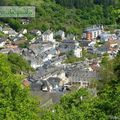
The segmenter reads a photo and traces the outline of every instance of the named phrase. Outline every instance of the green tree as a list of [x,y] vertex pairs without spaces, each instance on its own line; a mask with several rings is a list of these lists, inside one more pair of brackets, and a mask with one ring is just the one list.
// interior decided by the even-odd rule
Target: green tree
[[23,76],[22,76],[18,74],[13,74],[11,71],[11,67],[9,63],[6,55],[0,54],[0,120],[39,120],[38,112],[39,112],[38,108],[38,104],[37,103],[31,96],[28,89],[24,88],[22,85],[22,79],[24,79]]
[[11,69],[12,72],[15,73],[22,73],[27,74],[33,70],[30,66],[30,65],[22,56],[15,53],[12,53],[8,54],[8,61],[10,65]]

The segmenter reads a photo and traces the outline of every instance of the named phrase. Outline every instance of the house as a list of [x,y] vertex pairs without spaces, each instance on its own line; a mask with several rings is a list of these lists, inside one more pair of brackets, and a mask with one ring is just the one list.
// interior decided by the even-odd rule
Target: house
[[47,79],[47,81],[49,85],[49,91],[52,91],[50,92],[55,91],[59,91],[61,87],[60,84],[60,82],[63,80],[57,77],[51,77]]
[[27,29],[23,29],[19,32],[24,35],[25,34],[27,34]]
[[106,44],[104,45],[103,45],[97,48],[96,51],[97,54],[102,55],[109,52],[109,48]]
[[2,30],[3,33],[9,35],[9,37],[13,37],[17,35],[18,33],[14,30],[8,26],[4,26]]
[[1,25],[0,28],[1,33],[3,30],[1,29],[3,29]]
[[62,40],[66,39],[65,38],[65,32],[61,30],[60,30],[55,33],[55,37],[58,37]]
[[89,69],[86,69],[81,63],[80,67],[79,65],[75,66],[71,69],[70,68],[67,72],[67,76],[71,84],[79,84],[80,87],[89,87],[91,83],[91,80],[95,79],[97,76],[95,71],[89,71]]
[[52,42],[56,42],[55,41],[53,38],[53,32],[50,30],[45,31],[42,35],[42,41],[45,42],[50,42],[48,41]]
[[90,47],[94,47],[96,43],[96,41],[92,41],[87,45]]
[[24,35],[21,33],[20,33],[15,36],[10,38],[11,40],[15,42],[16,41],[18,41],[22,39],[26,39]]
[[21,19],[21,23],[24,25],[28,25],[31,21],[32,20],[26,19]]
[[58,77],[62,79],[63,81],[66,77],[65,78],[65,73],[61,67],[53,66],[49,66],[47,69],[42,67],[37,68],[36,71],[36,73],[31,77],[35,80],[46,80],[51,77]]
[[87,52],[93,54],[97,53],[96,52],[96,48],[91,46],[90,46],[87,48]]
[[30,82],[26,79],[22,81],[22,83],[25,88],[30,87]]
[[107,43],[109,46],[110,47],[114,47],[118,45],[117,41],[112,39],[109,39]]
[[120,31],[117,35],[117,39],[120,40]]
[[41,36],[42,34],[40,30],[34,29],[35,30],[31,30],[30,33],[36,36]]
[[23,55],[26,56],[24,57],[30,61],[32,67],[36,68],[41,66],[48,61],[50,61],[53,57],[57,55],[56,49],[54,47],[53,43],[49,42],[45,43],[41,43],[41,44],[36,43],[38,44],[30,44],[29,48],[23,51]]
[[5,38],[0,38],[0,47],[4,47],[7,39]]
[[[36,69],[36,73],[32,76],[31,76],[29,80],[33,83],[34,88],[35,90],[36,88],[38,89],[44,91],[50,91],[48,92],[56,91],[56,92],[60,91],[62,86],[66,83],[67,83],[66,81],[67,79],[65,75],[65,73],[63,69],[59,67],[53,66],[49,66],[47,69],[42,67],[38,67],[40,68]],[[37,85],[39,84],[39,87],[37,88],[37,86],[35,88],[34,84],[35,86],[37,82]]]
[[31,83],[31,88],[33,91],[37,91],[50,92],[64,92],[62,91],[61,90],[63,86],[64,85],[60,83],[62,83],[62,79],[61,79],[57,77],[51,77],[46,80],[38,80]]
[[100,69],[100,64],[96,61],[92,61],[94,62],[90,63],[90,67],[91,67],[93,71],[99,71]]
[[78,58],[82,57],[82,48],[80,47],[76,47],[74,50],[74,56]]
[[108,53],[109,55],[116,54],[117,54],[117,53],[119,49],[118,43],[117,40],[109,39],[105,44],[100,47],[98,47],[96,51],[98,54],[102,54],[103,56],[104,53]]
[[105,33],[101,33],[99,36],[101,42],[105,42],[109,40],[111,36],[111,34],[109,33],[103,32]]
[[32,81],[31,86],[31,94],[36,97],[39,98],[40,98],[39,103],[40,103],[40,107],[44,107],[43,108],[47,107],[47,108],[54,104],[55,104],[59,103],[61,98],[63,95],[63,93],[61,92],[44,92],[43,90],[48,88],[49,90],[48,82],[46,81],[40,80],[42,81],[36,81],[34,84]]
[[16,45],[18,45],[26,43],[27,39],[24,35],[23,37],[19,38],[21,37],[15,37],[14,40],[13,40]]
[[9,43],[11,44],[6,44],[5,47],[7,48],[11,48],[9,49],[13,48],[12,49],[18,48],[18,46],[14,44],[13,44]]
[[[34,80],[33,82],[32,80],[31,86],[31,90],[34,91],[47,91],[48,92],[49,91],[49,87],[47,81],[41,80]],[[29,81],[30,81],[34,78],[30,78]]]
[[99,37],[101,42],[106,42],[110,39],[117,39],[117,36],[115,34],[111,34],[106,32],[104,32],[100,34]]
[[60,55],[62,56],[57,56],[53,57],[51,61],[51,65],[53,65],[57,66],[61,65],[64,60],[68,58],[67,57],[66,55]]
[[97,38],[102,32],[102,27],[100,26],[92,26],[94,27],[89,27],[84,30],[83,35],[83,39],[86,39],[90,41]]
[[35,52],[29,49],[26,48],[22,50],[22,54],[25,59],[29,62],[32,67],[36,69],[37,68],[43,65],[43,61],[41,57],[37,54],[37,55],[34,53]]
[[3,48],[5,49],[1,49],[0,52],[1,53],[6,54],[11,53],[15,53],[20,54],[21,50],[18,48]]
[[90,43],[91,43],[91,41],[85,40],[84,39],[79,41],[81,45],[82,48],[87,49],[88,48]]
[[107,44],[110,52],[108,52],[112,55],[113,53],[113,55],[117,55],[117,54],[119,50],[119,48],[117,40],[110,39],[106,44]]
[[38,44],[31,44],[29,47],[29,49],[33,51],[35,55],[35,56],[39,56],[42,60],[44,62],[45,62],[52,59],[52,57],[54,57],[57,53],[55,47],[53,43],[47,42],[47,45],[46,43]]
[[65,40],[61,42],[58,48],[61,53],[67,53],[65,52],[73,51],[75,56],[79,58],[82,56],[82,49],[79,45],[79,42],[78,42],[74,40]]

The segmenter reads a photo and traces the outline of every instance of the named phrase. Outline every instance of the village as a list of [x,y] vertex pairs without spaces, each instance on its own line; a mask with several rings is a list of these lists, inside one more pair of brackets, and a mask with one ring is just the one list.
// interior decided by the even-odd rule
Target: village
[[24,80],[23,83],[26,87],[29,85],[33,94],[41,96],[45,99],[44,100],[43,104],[51,100],[51,102],[57,103],[62,95],[69,91],[70,91],[84,87],[89,89],[90,88],[95,89],[94,81],[100,79],[99,75],[97,73],[101,65],[101,61],[104,56],[108,56],[110,60],[115,57],[120,49],[120,29],[115,29],[112,33],[104,28],[104,26],[100,25],[95,25],[84,29],[81,39],[77,39],[77,38],[74,34],[70,34],[66,33],[62,30],[55,31],[49,30],[42,32],[38,29],[34,29],[30,31],[26,29],[22,29],[21,31],[17,32],[13,29],[7,24],[2,25],[4,26],[0,26],[0,53],[7,54],[12,53],[16,53],[21,55],[30,63],[31,67],[35,69],[35,73]]

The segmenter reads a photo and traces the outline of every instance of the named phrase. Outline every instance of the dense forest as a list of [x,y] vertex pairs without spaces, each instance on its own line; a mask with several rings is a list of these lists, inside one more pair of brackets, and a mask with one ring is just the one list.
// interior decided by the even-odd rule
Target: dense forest
[[[120,7],[120,1],[118,0],[103,0],[99,1],[87,0],[44,0],[33,0],[35,1],[29,0],[26,1],[22,0],[1,0],[0,5],[21,5],[19,6],[26,5],[35,5],[36,7],[36,16],[35,18],[31,18],[32,22],[28,25],[22,25],[20,19],[18,18],[13,19],[11,18],[0,18],[1,21],[9,23],[11,27],[18,31],[23,28],[34,29],[39,29],[42,31],[49,29],[53,30],[53,31],[61,29],[65,31],[65,32],[72,33],[76,34],[80,36],[82,32],[82,30],[86,27],[94,24],[98,24],[109,25],[110,27],[119,28],[120,28],[120,15],[119,11]],[[109,4],[107,4],[108,2],[106,1],[115,1],[113,2],[109,2]],[[94,5],[93,3],[94,1]]]
[[120,7],[120,0],[56,0],[56,2],[64,6],[71,8],[74,8],[72,7],[83,9],[84,7],[84,9],[89,7],[93,7],[95,5],[104,5],[102,6],[107,7],[111,5],[115,7]]

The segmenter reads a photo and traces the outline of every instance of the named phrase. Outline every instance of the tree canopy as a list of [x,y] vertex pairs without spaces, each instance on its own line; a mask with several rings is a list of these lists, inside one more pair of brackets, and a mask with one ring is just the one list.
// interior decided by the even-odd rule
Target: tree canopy
[[19,74],[13,74],[11,68],[9,61],[8,63],[7,55],[0,54],[0,120],[39,120],[38,113],[38,108],[36,100],[32,98],[30,94],[28,89],[24,88],[22,85],[22,80],[25,78]]

